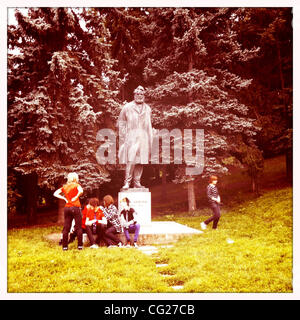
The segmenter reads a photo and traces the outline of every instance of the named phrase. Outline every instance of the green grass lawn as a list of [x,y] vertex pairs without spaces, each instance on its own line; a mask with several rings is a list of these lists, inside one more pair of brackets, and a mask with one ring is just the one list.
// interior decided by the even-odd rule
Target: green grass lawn
[[[178,292],[172,286],[182,286],[179,292],[203,293],[214,292],[238,293],[242,292],[267,293],[289,293],[293,291],[292,278],[292,187],[285,187],[276,190],[266,191],[261,197],[238,203],[222,212],[218,230],[211,230],[211,224],[203,234],[183,238],[170,247],[157,246],[158,252],[150,256],[136,249],[114,248],[85,249],[79,252],[76,248],[76,242],[70,245],[70,250],[64,253],[58,244],[46,240],[43,236],[55,232],[61,232],[61,226],[41,227],[8,230],[8,280],[7,287],[9,293],[56,292],[145,292],[149,293]],[[161,216],[157,220],[172,220],[200,230],[200,224],[208,215],[205,211],[200,214],[190,215],[186,212]],[[155,264],[168,264],[158,269]]]

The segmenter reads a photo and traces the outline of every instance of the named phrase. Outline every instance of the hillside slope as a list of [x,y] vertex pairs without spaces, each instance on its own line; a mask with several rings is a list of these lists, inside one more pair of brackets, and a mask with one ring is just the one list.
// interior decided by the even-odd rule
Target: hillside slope
[[[175,184],[171,182],[164,185],[160,185],[150,188],[152,204],[152,215],[153,217],[176,212],[185,212],[188,210],[187,195],[187,187],[183,184]],[[226,210],[233,206],[246,200],[253,200],[257,198],[255,194],[251,191],[251,181],[245,172],[245,170],[239,169],[235,169],[229,174],[219,178],[218,188],[221,195],[224,208]],[[262,195],[267,191],[280,189],[286,187],[291,187],[286,180],[285,171],[285,156],[279,156],[274,158],[265,160],[264,171],[262,176],[260,179],[260,194]],[[197,210],[193,214],[197,215],[207,211],[206,186],[208,181],[204,180],[195,183],[195,190],[197,206]]]

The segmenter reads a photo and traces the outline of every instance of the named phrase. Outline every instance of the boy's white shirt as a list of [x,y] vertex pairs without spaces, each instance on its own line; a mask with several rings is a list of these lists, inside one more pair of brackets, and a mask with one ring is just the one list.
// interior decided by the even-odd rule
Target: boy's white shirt
[[[220,198],[220,194],[217,198],[212,197],[211,199],[219,203],[221,202]],[[216,186],[216,184],[211,183],[212,186]]]
[[105,224],[107,224],[107,219],[104,217],[103,216],[101,220],[98,220],[98,223],[103,224],[107,225]]
[[[133,216],[133,220],[127,222],[123,214],[122,214],[120,218],[122,227],[128,228],[126,227],[128,227],[132,224],[134,224],[134,222],[137,222],[137,215],[136,211],[134,211]],[[123,203],[122,207],[122,211],[124,208],[124,210],[129,211],[130,208],[131,207],[126,204],[124,205]]]

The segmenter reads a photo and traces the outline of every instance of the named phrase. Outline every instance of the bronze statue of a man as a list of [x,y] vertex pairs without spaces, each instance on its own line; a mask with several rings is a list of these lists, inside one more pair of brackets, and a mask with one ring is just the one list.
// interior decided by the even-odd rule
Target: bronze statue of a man
[[151,119],[151,109],[144,101],[145,90],[142,86],[138,86],[134,91],[134,100],[126,104],[121,111],[118,121],[119,127],[119,136],[120,140],[119,159],[120,163],[126,164],[125,179],[123,189],[128,189],[133,179],[133,184],[134,188],[143,188],[140,182],[143,170],[143,164],[148,164],[149,160],[149,155],[151,151],[153,137]]

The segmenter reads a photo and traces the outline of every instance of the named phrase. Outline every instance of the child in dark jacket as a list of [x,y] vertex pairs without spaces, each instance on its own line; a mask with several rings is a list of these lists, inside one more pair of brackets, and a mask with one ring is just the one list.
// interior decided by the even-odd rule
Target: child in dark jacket
[[212,221],[213,221],[213,229],[217,229],[217,227],[220,217],[220,205],[221,201],[220,196],[218,190],[216,186],[218,179],[216,176],[211,176],[209,180],[209,184],[207,187],[207,195],[209,203],[213,213],[213,215],[205,221],[201,223],[201,227],[204,231],[205,230],[208,224]]
[[124,233],[127,242],[127,246],[129,246],[131,241],[130,240],[130,233],[134,233],[134,240],[133,245],[134,247],[138,247],[137,243],[139,235],[140,229],[140,225],[137,221],[137,212],[131,207],[130,206],[130,201],[126,196],[125,198],[121,200],[121,205],[123,208],[122,212],[121,210],[120,218]]

